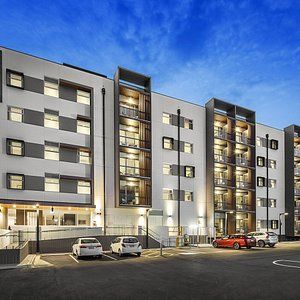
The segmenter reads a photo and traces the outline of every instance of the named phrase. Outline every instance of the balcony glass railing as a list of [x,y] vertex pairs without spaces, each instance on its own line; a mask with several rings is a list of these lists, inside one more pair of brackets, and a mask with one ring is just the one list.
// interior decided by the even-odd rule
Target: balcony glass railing
[[251,144],[251,139],[250,139],[245,135],[236,135],[236,141],[240,143],[247,144]]
[[149,141],[141,140],[140,139],[123,136],[120,136],[120,145],[123,146],[139,148],[143,148],[150,149],[150,143]]
[[231,182],[229,179],[223,178],[215,178],[214,181],[216,185],[228,186],[232,183]]
[[244,181],[236,181],[236,187],[239,188],[249,189],[251,187],[251,183]]
[[218,201],[214,203],[215,210],[229,210],[233,209],[233,205],[230,203],[228,203],[224,201]]
[[214,154],[214,158],[215,162],[219,162],[224,163],[230,162],[230,157],[229,157],[224,154]]
[[236,210],[241,211],[252,211],[254,210],[254,206],[248,204],[242,203],[236,203]]
[[121,165],[120,168],[120,175],[127,176],[135,176],[150,177],[150,170],[148,169],[140,168],[136,167],[126,166]]
[[294,155],[298,157],[300,157],[300,149],[294,149]]
[[300,195],[300,188],[296,188],[294,189],[295,195],[299,196],[297,195]]
[[120,115],[128,117],[137,119],[141,119],[150,121],[150,114],[142,111],[136,110],[138,109],[129,108],[124,106],[120,106]]
[[222,139],[232,140],[232,135],[229,133],[225,131],[227,130],[220,128],[214,128],[214,137]]
[[295,168],[294,170],[294,174],[297,176],[300,176],[300,169],[299,168]]
[[248,166],[250,165],[250,161],[245,158],[241,157],[236,157],[236,164],[240,166]]

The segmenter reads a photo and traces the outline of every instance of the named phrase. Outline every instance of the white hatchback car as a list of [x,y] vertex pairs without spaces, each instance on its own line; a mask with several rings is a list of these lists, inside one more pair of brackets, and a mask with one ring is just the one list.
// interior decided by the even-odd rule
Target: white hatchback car
[[78,238],[74,243],[72,246],[72,252],[74,256],[75,254],[78,258],[84,256],[95,256],[101,258],[102,258],[103,251],[101,243],[95,238]]
[[265,245],[268,245],[270,247],[274,247],[277,242],[278,244],[278,237],[276,233],[272,232],[251,232],[246,235],[249,236],[250,236],[255,238],[259,247],[265,247]]
[[139,256],[141,255],[142,247],[137,238],[135,237],[130,236],[126,236],[124,237],[118,237],[112,242],[110,246],[112,254],[113,253],[118,253],[119,256],[122,256],[124,254],[135,253]]

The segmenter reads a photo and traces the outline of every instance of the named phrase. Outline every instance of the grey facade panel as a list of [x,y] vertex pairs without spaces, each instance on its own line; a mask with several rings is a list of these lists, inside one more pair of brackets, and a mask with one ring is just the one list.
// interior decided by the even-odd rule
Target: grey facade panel
[[31,143],[26,142],[25,145],[25,155],[26,157],[39,158],[43,159],[44,157],[44,145],[39,144]]
[[77,102],[77,90],[73,87],[65,85],[60,85],[59,90],[59,98],[67,100]]
[[178,190],[174,189],[173,191],[174,199],[172,199],[178,201],[179,194],[180,196],[180,201],[184,201],[185,193],[185,191],[184,190],[180,190],[180,194]]
[[184,141],[180,141],[180,152],[184,152],[184,148],[185,142]]
[[73,132],[77,132],[77,119],[74,119],[66,117],[60,116],[59,119],[59,129],[62,130]]
[[77,149],[73,148],[74,149],[69,148],[65,148],[61,147],[60,150],[59,157],[60,161],[71,162],[76,163],[78,159]]
[[26,109],[24,109],[24,123],[36,125],[40,126],[44,126],[44,113],[42,112]]
[[44,81],[40,79],[35,78],[27,76],[24,76],[24,89],[29,91],[38,93],[43,94],[44,92]]
[[3,85],[2,78],[3,80],[2,73],[2,52],[0,49],[0,103],[2,102],[3,94],[3,89],[2,91],[3,87]]
[[77,180],[65,179],[61,178],[60,181],[60,192],[63,193],[77,193]]
[[43,191],[44,191],[44,177],[35,176],[31,176],[27,175],[25,177],[25,190]]

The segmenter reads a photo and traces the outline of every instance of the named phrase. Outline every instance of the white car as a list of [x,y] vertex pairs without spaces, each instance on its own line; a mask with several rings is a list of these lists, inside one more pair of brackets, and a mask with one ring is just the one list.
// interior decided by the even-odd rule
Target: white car
[[75,254],[78,258],[84,256],[96,256],[100,258],[102,258],[103,251],[101,243],[95,238],[78,238],[74,243],[72,246],[72,252],[74,256]]
[[272,232],[251,232],[247,234],[247,236],[254,237],[256,240],[258,246],[261,247],[265,247],[265,245],[268,245],[270,247],[274,247],[277,242],[278,244],[278,237],[276,233]]
[[137,238],[136,237],[126,236],[124,237],[118,237],[112,242],[110,246],[112,254],[113,253],[117,253],[120,257],[124,254],[135,253],[139,256],[141,255],[142,247]]

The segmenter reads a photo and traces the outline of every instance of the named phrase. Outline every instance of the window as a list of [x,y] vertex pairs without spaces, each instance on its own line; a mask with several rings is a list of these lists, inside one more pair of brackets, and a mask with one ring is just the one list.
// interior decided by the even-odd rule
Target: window
[[50,128],[59,129],[59,117],[58,112],[46,110],[44,114],[44,126]]
[[80,194],[88,194],[88,196],[91,192],[91,188],[90,183],[89,181],[78,181],[77,189],[77,193]]
[[24,175],[16,174],[7,174],[7,187],[8,189],[23,190],[24,188]]
[[265,182],[265,178],[263,177],[257,177],[257,186],[260,187],[264,187],[266,185]]
[[191,129],[192,131],[193,127],[193,120],[185,118],[184,121],[184,128],[189,129]]
[[163,189],[163,200],[172,200],[174,199],[173,194],[173,190],[169,189]]
[[261,146],[259,147],[263,146],[263,139],[259,137],[257,137],[256,140],[256,146]]
[[59,98],[58,91],[58,81],[54,79],[46,79],[45,77],[44,84],[44,94],[50,96]]
[[163,174],[166,175],[171,175],[171,172],[172,168],[170,164],[163,164]]
[[278,220],[271,220],[271,229],[278,229]]
[[276,169],[276,160],[269,160],[269,167],[273,169]]
[[90,121],[86,121],[78,119],[77,120],[77,133],[81,133],[83,134],[90,135]]
[[269,187],[272,188],[276,188],[276,180],[274,179],[270,179],[269,182]]
[[193,151],[193,145],[190,143],[184,142],[184,152],[187,153],[192,153]]
[[[260,207],[267,207],[267,199],[265,198],[257,198],[257,206]],[[270,199],[269,197],[269,207],[272,208],[276,208],[276,199]]]
[[258,156],[257,159],[257,166],[264,167],[265,165],[265,158],[260,156]]
[[278,148],[278,141],[273,139],[271,140],[270,141],[270,148],[274,150],[277,150]]
[[269,199],[269,207],[274,208],[276,208],[276,199]]
[[24,141],[15,140],[7,139],[7,154],[10,155],[20,156],[24,156]]
[[22,108],[12,107],[8,107],[8,120],[18,122],[23,122],[23,113],[24,113]]
[[184,201],[190,201],[188,202],[193,201],[193,192],[187,191],[185,191]]
[[183,176],[190,178],[191,178],[195,177],[194,172],[195,168],[191,166],[185,166],[185,175]]
[[90,151],[83,150],[79,150],[79,163],[86,164],[91,164],[91,160]]
[[171,114],[167,113],[163,113],[163,115],[162,120],[164,124],[171,124]]
[[80,103],[88,105],[90,105],[91,95],[91,93],[87,91],[79,90],[77,90],[77,102]]
[[[59,192],[59,179],[57,175],[53,175],[50,177],[45,177],[45,191],[52,192]],[[45,175],[48,176],[50,175]]]
[[20,88],[24,88],[24,75],[21,73],[11,71],[7,71],[7,85],[14,87]]
[[44,153],[44,157],[45,159],[54,160],[59,160],[59,145],[57,143],[53,143],[45,141]]
[[173,138],[163,137],[163,147],[164,149],[168,149],[172,150],[173,148],[174,140]]

